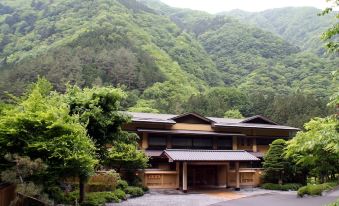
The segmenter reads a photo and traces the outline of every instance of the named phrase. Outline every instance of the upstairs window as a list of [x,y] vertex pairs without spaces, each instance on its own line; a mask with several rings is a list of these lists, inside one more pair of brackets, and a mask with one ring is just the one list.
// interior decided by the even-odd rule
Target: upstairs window
[[217,141],[217,147],[218,149],[227,150],[232,150],[233,146],[231,145],[233,144],[231,136],[229,139],[229,137],[221,138],[219,137]]
[[193,140],[193,148],[198,149],[212,149],[213,147],[213,142],[212,138],[206,137],[194,137]]
[[150,135],[148,138],[149,149],[165,149],[167,145],[167,140],[166,136]]
[[172,146],[173,148],[182,149],[188,149],[192,148],[192,138],[188,137],[187,137],[181,136],[183,137],[172,137]]

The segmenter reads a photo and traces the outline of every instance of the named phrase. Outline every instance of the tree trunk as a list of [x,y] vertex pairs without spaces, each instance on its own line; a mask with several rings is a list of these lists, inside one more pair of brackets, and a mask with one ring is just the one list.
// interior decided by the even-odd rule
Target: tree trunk
[[84,192],[85,187],[85,183],[83,178],[79,177],[79,203],[82,203],[84,201],[85,197],[85,190]]

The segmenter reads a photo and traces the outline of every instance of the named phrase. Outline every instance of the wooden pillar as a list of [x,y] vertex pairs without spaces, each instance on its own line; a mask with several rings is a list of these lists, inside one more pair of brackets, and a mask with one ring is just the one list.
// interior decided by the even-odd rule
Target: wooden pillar
[[149,145],[148,144],[148,133],[144,132],[143,131],[142,140],[142,149],[145,150],[147,149]]
[[226,166],[226,188],[229,188],[230,187],[229,184],[230,186],[229,181],[229,163],[227,163]]
[[166,141],[166,147],[169,149],[173,148],[172,147],[172,142],[171,138],[172,140],[171,136],[167,136]]
[[256,138],[253,138],[253,147],[252,148],[253,152],[257,152],[257,147]]
[[217,145],[217,141],[218,141],[217,137],[213,137],[213,150],[217,150],[218,149]]
[[240,190],[240,179],[239,166],[239,162],[235,162],[236,177],[236,186],[235,190],[238,191]]
[[237,140],[238,139],[237,136],[234,136],[232,137],[233,141],[232,139],[233,144],[233,148],[231,149],[236,150],[237,150],[238,147],[236,146],[238,145]]
[[183,182],[182,180],[183,188],[183,192],[187,192],[187,162],[183,162]]
[[176,162],[176,171],[177,175],[176,180],[176,189],[179,190],[180,188],[180,162]]

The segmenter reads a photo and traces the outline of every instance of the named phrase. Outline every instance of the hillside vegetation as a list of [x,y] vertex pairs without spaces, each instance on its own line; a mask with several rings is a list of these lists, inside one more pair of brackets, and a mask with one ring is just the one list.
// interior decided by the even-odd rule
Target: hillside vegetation
[[[223,116],[226,111],[236,109],[246,116],[257,114],[267,115],[280,122],[300,126],[312,116],[325,116],[328,112],[324,102],[338,87],[338,82],[334,82],[330,72],[338,69],[339,61],[336,55],[324,55],[318,35],[324,28],[331,25],[330,17],[311,17],[310,8],[288,8],[281,10],[258,13],[234,12],[217,15],[212,15],[204,12],[172,8],[156,0],[137,1],[129,0],[2,0],[0,6],[0,98],[8,102],[8,94],[20,95],[28,84],[35,81],[39,75],[46,77],[58,91],[65,91],[66,83],[76,84],[82,87],[90,87],[94,85],[110,85],[123,88],[128,94],[128,98],[123,102],[124,110],[153,112],[178,113],[195,110],[208,115]],[[289,117],[282,119],[274,115],[280,106],[279,102],[287,98],[303,100],[295,102],[302,108]],[[242,97],[238,105],[228,95],[233,94],[235,98]],[[290,110],[297,105],[290,105],[283,109]],[[315,105],[309,110],[305,111],[306,105]],[[303,25],[309,25],[301,31],[297,30]],[[212,109],[218,105],[224,105],[217,110]],[[209,98],[213,93],[215,98]],[[210,106],[203,105],[203,101]],[[297,24],[301,19],[303,23]]]

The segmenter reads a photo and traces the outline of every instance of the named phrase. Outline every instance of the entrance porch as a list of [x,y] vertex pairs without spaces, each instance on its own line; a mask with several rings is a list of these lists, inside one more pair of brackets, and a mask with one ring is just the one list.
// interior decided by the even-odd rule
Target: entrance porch
[[185,192],[191,189],[222,188],[234,188],[238,190],[242,187],[251,187],[259,185],[261,170],[258,168],[251,168],[245,167],[241,168],[241,165],[250,162],[259,160],[248,152],[236,150],[237,151],[217,150],[165,150],[163,154],[168,160],[168,164],[172,165],[173,170],[150,169],[145,171],[144,177],[144,184],[150,188],[172,188],[181,189]]

